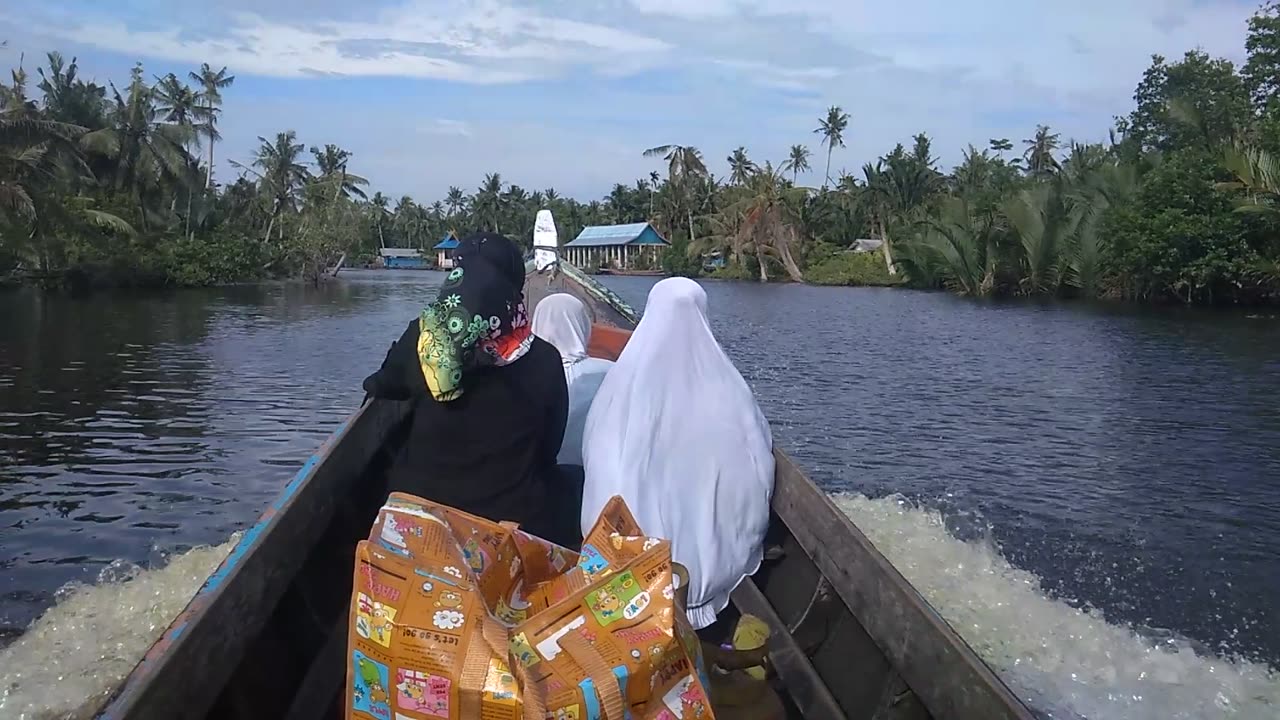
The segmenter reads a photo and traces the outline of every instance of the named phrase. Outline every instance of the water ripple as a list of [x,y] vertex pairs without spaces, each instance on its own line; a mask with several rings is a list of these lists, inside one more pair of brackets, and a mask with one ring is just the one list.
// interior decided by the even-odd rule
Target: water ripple
[[[939,294],[707,282],[715,332],[758,394],[780,443],[828,490],[847,493],[841,504],[1016,690],[1058,718],[1275,717],[1278,679],[1266,666],[1280,664],[1280,555],[1273,545],[1280,532],[1280,320],[1243,315],[965,301]],[[251,522],[312,451],[360,401],[359,384],[441,280],[433,273],[353,273],[350,281],[317,289],[282,285],[77,300],[22,291],[0,296],[6,320],[0,331],[0,629],[25,627],[54,602],[57,588],[92,582],[116,560],[152,566],[158,554],[224,544],[229,534]],[[639,307],[652,281],[612,277],[608,282]],[[163,590],[166,613],[194,586],[184,580]],[[119,619],[84,599],[84,612],[117,624]],[[198,578],[213,556],[204,553],[199,570],[179,568],[182,579]]]

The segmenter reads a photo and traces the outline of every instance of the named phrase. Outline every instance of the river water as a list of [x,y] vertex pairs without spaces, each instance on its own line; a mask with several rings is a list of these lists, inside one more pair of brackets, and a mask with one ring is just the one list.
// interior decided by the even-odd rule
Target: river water
[[[975,302],[943,294],[707,282],[713,326],[773,422],[776,442],[792,454],[1008,683],[1044,716],[1067,718],[1280,718],[1280,424],[1280,315]],[[273,285],[75,299],[23,290],[0,294],[0,620],[10,646],[0,652],[0,717],[65,717],[106,691],[229,548],[229,536],[251,522],[317,445],[360,401],[359,383],[443,278],[435,273],[352,272],[325,288]],[[652,279],[608,278],[608,284],[640,308]]]

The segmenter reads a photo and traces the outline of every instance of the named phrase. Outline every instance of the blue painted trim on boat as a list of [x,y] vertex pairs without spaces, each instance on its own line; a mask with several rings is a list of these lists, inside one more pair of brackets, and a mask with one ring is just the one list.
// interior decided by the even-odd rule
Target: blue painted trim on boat
[[261,519],[248,530],[215,572],[211,574],[197,594],[202,595],[216,590],[227,578],[269,525],[274,516]]
[[282,510],[284,506],[288,501],[305,482],[318,464],[320,459],[318,454],[313,454],[309,458],[298,471],[290,482],[284,487],[272,506],[277,511]]

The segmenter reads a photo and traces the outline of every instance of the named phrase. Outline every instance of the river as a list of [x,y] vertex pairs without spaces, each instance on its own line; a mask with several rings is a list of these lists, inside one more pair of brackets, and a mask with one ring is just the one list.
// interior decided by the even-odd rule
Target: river
[[[1046,716],[1066,718],[1276,718],[1280,712],[1280,397],[1280,315],[1103,306],[980,303],[928,292],[706,282],[714,330],[757,394],[779,442],[821,484],[1013,688]],[[124,669],[227,548],[229,536],[252,521],[313,449],[360,401],[359,383],[443,278],[435,273],[351,272],[329,286],[267,285],[77,299],[22,290],[0,293],[0,626],[9,639],[0,664],[0,705],[48,718],[103,689],[87,679],[33,698],[32,667],[55,665],[61,677],[93,676],[109,660]],[[606,283],[639,308],[653,279],[609,278]],[[31,631],[22,630],[57,603]]]

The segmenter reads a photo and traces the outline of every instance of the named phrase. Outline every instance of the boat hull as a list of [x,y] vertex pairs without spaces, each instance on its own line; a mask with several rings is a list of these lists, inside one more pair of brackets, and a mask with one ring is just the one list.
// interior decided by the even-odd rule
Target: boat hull
[[[365,537],[387,493],[386,472],[406,435],[410,406],[377,400],[359,409],[306,463],[132,673],[99,717],[114,720],[164,718],[215,718],[222,720],[342,718],[348,612],[355,542]],[[902,720],[1031,720],[1032,715],[887,560],[784,453],[777,451],[777,472],[765,564],[732,595],[737,608],[770,624],[769,663],[791,716],[815,719]],[[567,264],[541,274],[530,271],[525,290],[529,307],[551,292],[570,292],[585,300],[595,317],[591,354],[616,359],[637,316],[618,296]]]

